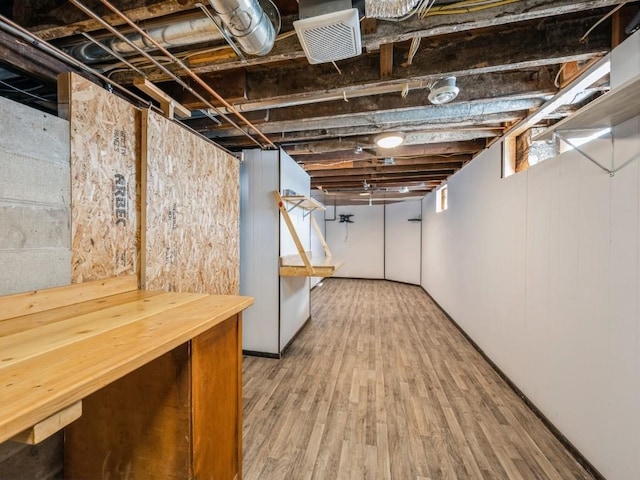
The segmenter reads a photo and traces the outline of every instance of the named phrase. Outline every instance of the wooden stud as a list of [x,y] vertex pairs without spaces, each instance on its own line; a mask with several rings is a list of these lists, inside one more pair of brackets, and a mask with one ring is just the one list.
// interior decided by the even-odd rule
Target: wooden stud
[[374,18],[364,18],[361,22],[361,31],[362,35],[368,35],[375,34],[377,30],[377,20]]
[[160,103],[164,116],[170,119],[174,119],[174,114],[177,114],[182,117],[191,117],[191,111],[182,105],[154,84],[145,78],[141,77],[135,77],[133,85]]
[[12,441],[32,445],[40,443],[82,416],[82,402],[79,401],[47,418],[28,429],[11,438]]
[[562,68],[560,76],[560,85],[561,87],[565,85],[571,81],[577,75],[580,70],[579,65],[577,61],[570,61],[572,62],[567,62],[563,64],[561,68]]
[[389,78],[392,76],[393,68],[393,43],[389,43],[387,44],[382,44],[380,50],[380,78],[383,79]]

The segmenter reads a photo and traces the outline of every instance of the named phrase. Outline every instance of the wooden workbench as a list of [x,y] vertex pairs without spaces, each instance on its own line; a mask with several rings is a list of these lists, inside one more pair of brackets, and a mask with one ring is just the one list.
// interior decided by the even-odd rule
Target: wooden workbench
[[211,478],[230,480],[241,477],[241,368],[241,312],[254,302],[249,297],[139,291],[135,277],[112,279],[0,298],[0,440],[35,441],[72,421],[65,431],[65,475],[69,478]]

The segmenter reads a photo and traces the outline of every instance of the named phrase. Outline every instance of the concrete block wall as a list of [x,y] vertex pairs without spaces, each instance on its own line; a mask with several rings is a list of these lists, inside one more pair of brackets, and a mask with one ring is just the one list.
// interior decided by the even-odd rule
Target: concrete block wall
[[[70,230],[70,193],[69,126],[66,121],[0,97],[0,116],[2,123],[0,130],[0,223],[0,295],[63,285],[71,283]],[[20,480],[24,479],[39,480],[62,478],[63,434],[57,434],[39,445],[33,447],[11,442],[0,443],[0,479]]]

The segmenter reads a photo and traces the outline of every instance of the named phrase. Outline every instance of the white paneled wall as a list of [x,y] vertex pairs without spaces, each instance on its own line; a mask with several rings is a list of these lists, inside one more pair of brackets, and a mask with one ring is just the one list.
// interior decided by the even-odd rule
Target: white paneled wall
[[[363,206],[336,206],[336,220],[326,222],[326,237],[334,257],[345,261],[344,265],[337,270],[334,276],[338,277],[384,279],[384,209],[383,205]],[[354,214],[350,219],[355,223],[339,223],[340,214]],[[333,210],[332,206],[329,211]]]
[[[569,152],[505,179],[500,179],[500,144],[485,152],[449,180],[449,210],[436,214],[434,193],[423,200],[423,286],[536,405],[607,479],[637,479],[640,471],[640,280],[640,123],[639,117],[615,128],[614,139],[602,139],[587,148],[606,164],[612,157],[617,166],[636,155],[636,159],[612,178],[576,152]],[[625,56],[613,54],[613,76],[619,78],[636,65],[640,55],[636,45],[631,56],[623,43]],[[637,45],[639,37],[629,39]]]
[[421,202],[417,200],[390,204],[385,206],[385,278],[389,280],[420,285],[421,271],[421,222],[415,221],[421,217]]
[[[280,277],[280,349],[282,350],[310,317],[310,291],[309,277],[286,277]],[[310,178],[303,168],[284,152],[280,152],[280,187],[281,193],[289,189],[299,195],[310,196]],[[299,208],[293,208],[289,214],[305,251],[311,251],[311,231],[310,217],[307,212]],[[292,237],[283,219],[280,220],[280,255],[289,255],[298,253]]]
[[[325,253],[322,244],[314,229],[311,230],[311,246],[312,258],[324,257]],[[324,237],[326,238],[325,225],[325,210],[316,209],[312,214]],[[310,287],[313,288],[324,279],[320,277],[312,277],[310,280]]]
[[244,152],[244,160],[241,164],[240,183],[241,198],[240,213],[240,250],[241,254],[240,277],[240,294],[255,297],[254,305],[243,313],[243,349],[275,355],[279,353],[278,346],[279,318],[279,275],[278,271],[279,233],[279,211],[273,197],[273,192],[279,189],[279,163],[278,152],[272,151],[249,150]]
[[[279,256],[298,253],[285,222],[280,220],[280,214],[273,195],[274,191],[291,190],[302,195],[310,195],[310,180],[308,174],[284,152],[274,151],[248,150],[243,152],[244,160],[241,164],[241,208],[240,212],[241,274],[241,294],[255,297],[255,304],[243,313],[243,350],[278,356],[310,316],[309,277],[279,277]],[[310,251],[310,216],[304,216],[302,209],[291,210],[290,215],[305,249]]]

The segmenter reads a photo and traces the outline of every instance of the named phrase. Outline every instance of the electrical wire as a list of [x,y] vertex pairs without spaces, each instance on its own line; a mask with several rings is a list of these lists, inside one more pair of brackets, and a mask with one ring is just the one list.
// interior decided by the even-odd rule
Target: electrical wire
[[580,43],[584,43],[589,35],[595,28],[620,9],[627,3],[627,1],[623,1],[622,3],[618,5],[605,15],[599,20],[590,28],[587,31],[579,40]]
[[417,14],[420,16],[424,15],[434,4],[436,0],[421,0],[410,12],[402,17],[398,18],[390,17],[379,17],[386,21],[398,22],[402,22],[407,20]]
[[28,91],[14,86],[0,79],[0,83],[11,90],[18,92],[38,100],[42,102],[51,102],[51,100],[48,100],[43,97],[39,96]]
[[419,48],[421,41],[421,37],[414,37],[412,40],[408,54],[406,63],[402,64],[403,68],[407,66],[412,65],[413,61],[413,60],[419,49]]
[[437,15],[447,15],[473,13],[474,12],[506,5],[513,3],[519,2],[522,0],[465,0],[456,3],[434,7],[430,9],[425,13],[421,15],[421,18]]

